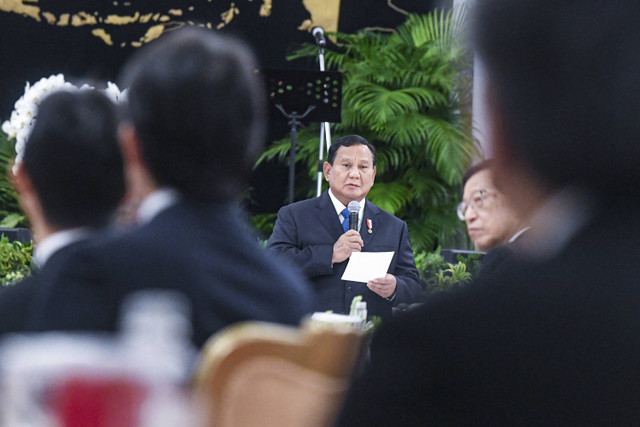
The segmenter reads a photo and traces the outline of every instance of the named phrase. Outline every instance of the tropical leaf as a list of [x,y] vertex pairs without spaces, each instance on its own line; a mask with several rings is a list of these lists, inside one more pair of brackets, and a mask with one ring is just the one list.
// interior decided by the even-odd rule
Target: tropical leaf
[[[20,206],[17,194],[9,177],[10,170],[9,170],[15,156],[14,142],[8,140],[7,136],[4,132],[0,131],[0,222],[7,225],[1,225],[7,227],[27,227],[28,224]],[[10,218],[5,220],[5,216]]]
[[0,227],[5,228],[13,228],[17,227],[20,223],[24,221],[25,219],[24,215],[22,215],[15,213],[9,213],[4,216],[4,217],[0,222]]
[[411,190],[405,183],[399,182],[381,182],[375,184],[371,189],[367,197],[370,200],[384,210],[393,214],[400,212],[403,207],[408,203],[411,198]]

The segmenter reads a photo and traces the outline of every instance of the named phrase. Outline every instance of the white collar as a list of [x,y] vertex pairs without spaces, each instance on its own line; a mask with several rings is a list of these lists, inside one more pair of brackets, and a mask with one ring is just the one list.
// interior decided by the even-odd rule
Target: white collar
[[[346,208],[333,194],[329,188],[328,193],[341,222],[345,219],[342,215],[342,211]],[[363,213],[366,201],[366,199],[364,198],[358,202],[360,205],[360,209],[358,213],[358,231],[362,223]]]
[[140,224],[146,223],[150,221],[161,212],[175,204],[180,200],[180,195],[177,190],[170,188],[161,188],[154,191],[145,197],[141,203],[137,211],[137,217]]
[[522,234],[531,228],[531,227],[528,226],[521,229],[512,236],[508,241],[508,243],[511,243],[518,239]]
[[80,227],[78,228],[74,228],[62,230],[54,233],[50,235],[40,242],[38,244],[34,251],[33,259],[36,265],[41,269],[54,253],[67,246],[78,241],[86,238],[91,233],[92,229],[87,227]]
[[[329,188],[328,193],[336,211],[339,216],[342,212],[347,206],[345,206],[335,197],[331,191]],[[360,205],[359,218],[362,218],[363,213],[366,202],[366,198],[364,198],[358,202]]]

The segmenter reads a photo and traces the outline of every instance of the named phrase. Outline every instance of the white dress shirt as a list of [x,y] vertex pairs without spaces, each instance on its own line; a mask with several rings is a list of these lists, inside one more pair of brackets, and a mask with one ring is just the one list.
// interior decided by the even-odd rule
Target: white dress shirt
[[36,265],[41,269],[54,253],[67,246],[78,241],[88,237],[92,232],[91,228],[85,227],[79,227],[56,232],[50,235],[39,243],[34,250],[33,260]]
[[[341,223],[346,219],[342,215],[342,211],[348,206],[344,206],[332,193],[330,189],[329,189],[328,193]],[[364,198],[358,202],[360,205],[360,209],[358,213],[358,229],[359,231],[362,223],[364,207],[365,207],[366,199]]]
[[521,248],[527,256],[539,259],[548,259],[562,251],[570,241],[588,222],[593,215],[594,201],[587,192],[574,188],[565,188],[545,200],[541,207],[534,214],[531,222],[532,230]]
[[180,200],[180,196],[177,190],[170,188],[162,188],[154,191],[144,198],[137,211],[138,224],[142,224],[147,223],[164,210],[176,204]]

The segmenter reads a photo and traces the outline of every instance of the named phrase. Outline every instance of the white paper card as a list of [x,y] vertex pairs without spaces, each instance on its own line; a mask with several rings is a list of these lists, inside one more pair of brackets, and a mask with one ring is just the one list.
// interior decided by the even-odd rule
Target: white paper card
[[394,252],[353,252],[351,255],[344,273],[341,279],[346,280],[366,283],[374,279],[384,277],[388,271]]

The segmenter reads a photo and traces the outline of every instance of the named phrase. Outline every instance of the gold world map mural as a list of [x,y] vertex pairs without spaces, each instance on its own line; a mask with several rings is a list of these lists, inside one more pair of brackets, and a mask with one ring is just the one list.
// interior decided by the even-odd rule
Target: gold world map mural
[[[243,0],[232,1],[210,0],[193,1],[190,5],[149,12],[144,12],[136,9],[135,1],[112,1],[108,8],[117,12],[105,12],[98,10],[89,10],[70,12],[55,12],[40,5],[40,0],[0,0],[0,12],[14,13],[47,25],[62,27],[86,27],[94,37],[101,39],[107,46],[138,47],[157,38],[166,32],[188,25],[198,25],[213,29],[221,29],[231,24],[249,4],[259,4],[259,17],[267,18],[272,14],[273,0]],[[306,31],[315,26],[322,26],[327,31],[337,31],[340,0],[302,0],[303,7],[311,14],[311,19],[307,19],[300,23],[297,30]],[[213,7],[214,1],[218,10],[224,2],[223,12],[217,16],[217,20],[209,20],[204,22],[200,19],[196,22],[190,17]],[[129,39],[120,39],[121,34],[116,30],[124,26],[135,26],[140,28],[140,33],[133,40],[130,31],[128,35]]]

